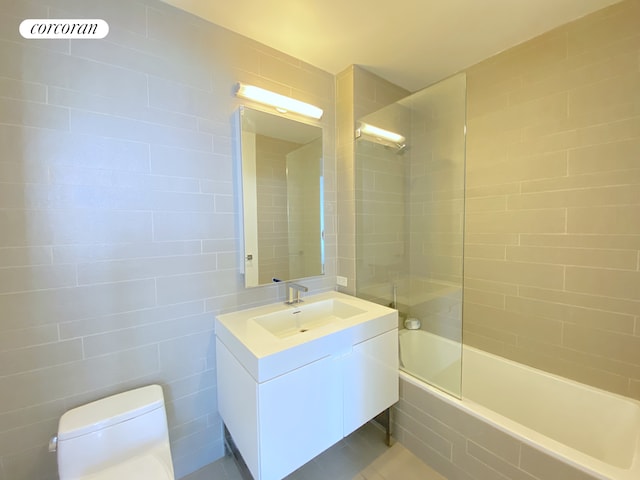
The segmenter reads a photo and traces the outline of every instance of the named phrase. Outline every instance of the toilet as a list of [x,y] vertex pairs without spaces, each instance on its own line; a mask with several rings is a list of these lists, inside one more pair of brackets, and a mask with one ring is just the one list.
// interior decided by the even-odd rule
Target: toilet
[[175,480],[169,442],[168,429],[162,388],[158,385],[151,385],[118,394],[72,409],[62,415],[59,422],[56,447],[60,480],[122,480],[126,479],[147,480]]

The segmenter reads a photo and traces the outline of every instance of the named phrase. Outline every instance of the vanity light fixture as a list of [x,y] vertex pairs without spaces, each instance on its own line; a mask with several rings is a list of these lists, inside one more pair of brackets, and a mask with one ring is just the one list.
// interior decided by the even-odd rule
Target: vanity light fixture
[[356,131],[356,139],[362,135],[373,137],[376,139],[385,141],[390,142],[396,145],[404,145],[405,141],[405,137],[397,133],[387,130],[362,122],[361,122],[358,129]]
[[324,111],[320,108],[310,104],[251,85],[244,84],[239,82],[236,89],[236,96],[248,99],[274,107],[278,112],[283,113],[292,112],[316,119],[320,119]]

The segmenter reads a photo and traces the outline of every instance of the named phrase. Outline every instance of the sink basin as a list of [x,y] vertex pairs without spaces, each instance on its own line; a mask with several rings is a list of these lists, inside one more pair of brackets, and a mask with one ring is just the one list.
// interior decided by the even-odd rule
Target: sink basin
[[302,303],[293,307],[280,302],[224,314],[216,316],[216,336],[229,350],[258,383],[266,382],[290,371],[321,359],[341,348],[345,351],[352,346],[397,328],[398,322],[397,311],[356,297],[333,291],[306,296]]
[[367,312],[364,310],[336,299],[327,299],[327,300],[315,302],[310,304],[297,306],[297,307],[260,316],[254,318],[254,321],[272,334],[279,338],[284,338],[304,333],[317,328],[331,323],[340,321]]

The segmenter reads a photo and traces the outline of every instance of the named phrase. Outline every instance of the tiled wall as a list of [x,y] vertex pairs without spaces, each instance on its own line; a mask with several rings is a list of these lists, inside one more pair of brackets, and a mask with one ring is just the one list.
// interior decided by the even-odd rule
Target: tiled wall
[[287,250],[289,257],[289,268],[290,278],[297,279],[307,276],[319,274],[323,268],[321,218],[323,214],[323,207],[319,201],[324,180],[322,173],[322,138],[313,140],[287,156],[287,179],[291,180],[287,184],[287,196],[289,200],[287,213],[289,230]]
[[[464,342],[523,363],[625,395],[640,399],[640,201],[639,190],[640,124],[640,0],[626,0],[517,46],[468,69],[464,273]],[[369,74],[370,84],[354,91],[363,95],[375,91],[375,82],[386,83]],[[362,111],[375,105],[365,102]],[[338,103],[341,91],[338,77]]]
[[[0,7],[0,393],[0,480],[55,478],[55,460],[45,449],[63,411],[97,397],[150,382],[162,383],[166,395],[176,471],[180,477],[221,454],[220,424],[215,405],[215,374],[212,329],[215,312],[283,298],[284,290],[276,286],[245,291],[237,268],[236,211],[231,149],[231,114],[239,102],[232,97],[232,84],[241,79],[324,107],[325,145],[327,276],[308,283],[315,290],[333,286],[337,256],[336,176],[334,166],[334,77],[313,67],[152,0],[2,0]],[[507,51],[468,70],[467,237],[465,248],[465,339],[470,343],[511,358],[631,396],[640,397],[640,335],[638,165],[640,150],[639,93],[640,1],[628,0]],[[352,159],[353,120],[405,95],[374,87],[365,71],[355,66],[337,77],[340,133],[336,147],[351,163],[341,161],[340,270],[355,290],[355,246]],[[112,28],[106,41],[24,41],[16,31],[21,19],[45,17],[104,18]]]
[[338,275],[345,277],[348,283],[347,287],[339,287],[340,291],[351,294],[355,294],[356,290],[355,207],[355,174],[353,137],[354,121],[354,71],[357,67],[352,66],[336,76],[336,117],[337,197],[340,208],[338,215],[338,228],[337,237],[338,241],[337,264]]
[[[640,398],[640,0],[627,0],[554,30],[468,68],[465,241],[464,245],[464,342],[511,359],[634,398]],[[338,76],[338,131],[343,132],[342,124],[351,126],[359,116],[382,107],[402,97],[375,104],[376,84],[382,91],[389,91],[387,83],[357,67]],[[340,177],[346,180],[339,188],[341,204],[354,211],[340,218],[340,270],[345,276],[355,268],[355,229],[350,216],[355,213],[352,162],[343,162],[342,158],[352,158],[347,137],[338,145]],[[357,85],[354,72],[370,81]],[[357,114],[342,105],[355,104]]]
[[322,174],[322,143],[320,138],[305,145],[262,135],[256,135],[256,181],[259,248],[259,267],[258,282],[263,285],[272,282],[273,278],[282,279],[298,279],[319,274],[322,270],[320,218],[319,199],[320,178]]
[[412,133],[407,154],[411,160],[408,178],[408,202],[410,234],[408,272],[410,280],[408,316],[419,318],[424,329],[460,342],[462,337],[462,297],[465,164],[466,79],[464,74],[458,74],[413,95],[405,102],[412,107],[411,129]]
[[340,204],[338,238],[338,274],[348,279],[348,287],[340,289],[348,293],[356,294],[356,200],[354,135],[357,120],[390,104],[408,95],[409,92],[357,66],[352,66],[337,75],[336,83],[337,139],[336,147],[338,162],[338,199]]
[[[466,224],[464,251],[464,342],[494,353],[618,393],[640,398],[640,147],[640,0],[627,0],[509,50],[468,69]],[[402,378],[400,400],[394,411],[394,434],[400,442],[434,468],[451,480],[540,479],[562,479],[590,480],[594,478],[459,410],[436,394],[429,393]]]
[[596,480],[594,476],[588,474],[543,452],[464,411],[444,399],[442,394],[423,390],[411,381],[400,379],[400,400],[394,411],[394,436],[413,453],[450,480]]
[[480,63],[468,70],[467,189],[464,276],[464,342],[515,360],[624,395],[640,399],[640,64],[640,0],[627,0],[552,31]]
[[465,163],[465,143],[464,130],[466,115],[466,82],[464,74],[458,74],[411,96],[412,101],[407,103],[411,108],[411,136],[407,155],[411,160],[408,178],[408,203],[410,230],[410,274],[415,277],[435,279],[460,286],[462,282],[462,265],[464,213]]
[[[409,234],[406,209],[406,178],[408,155],[403,155],[396,150],[362,137],[355,142],[356,181],[355,186],[356,208],[356,263],[358,295],[366,298],[370,293],[383,287],[386,300],[378,299],[386,303],[390,302],[392,293],[391,282],[399,279],[407,270]],[[387,115],[379,117],[374,114],[363,117],[365,121],[377,127],[397,132],[406,132],[407,128],[402,128]]]
[[[239,272],[232,153],[232,114],[240,102],[231,94],[234,81],[253,83],[324,107],[327,276],[304,283],[315,290],[334,287],[336,255],[334,123],[334,76],[154,0],[1,0],[0,15],[0,480],[56,479],[56,457],[46,451],[49,437],[56,431],[58,418],[65,410],[98,397],[156,381],[165,391],[176,474],[180,477],[222,455],[221,428],[216,406],[213,324],[216,312],[285,298],[283,286],[245,290]],[[18,25],[24,18],[103,18],[111,25],[105,41],[27,41],[18,36]]]
[[258,237],[267,241],[261,241],[259,245],[259,284],[269,283],[272,278],[286,279],[291,278],[289,270],[289,257],[287,207],[286,154],[300,146],[298,144],[261,135],[256,135],[256,181],[257,203]]

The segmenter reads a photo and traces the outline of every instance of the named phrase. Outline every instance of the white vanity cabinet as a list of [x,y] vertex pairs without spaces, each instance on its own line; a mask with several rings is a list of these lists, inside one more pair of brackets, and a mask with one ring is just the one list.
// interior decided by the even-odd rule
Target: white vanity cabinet
[[344,418],[343,435],[347,436],[368,421],[398,401],[398,330],[395,329],[353,346],[352,352],[344,357],[343,365],[344,387]]
[[[263,332],[251,322],[233,332],[239,317],[217,318],[216,323],[216,351],[219,412],[248,468],[256,480],[280,480],[398,401],[398,345],[397,312],[386,308],[381,316],[372,318],[370,322],[346,324],[342,329],[330,329],[325,333],[312,334],[303,341],[296,339],[280,340],[280,348],[270,349],[273,335],[254,339]],[[255,342],[242,343],[243,335],[250,336]]]
[[218,383],[219,411],[255,480],[280,479],[306,463],[343,437],[342,415],[338,414],[342,409],[340,362],[336,357],[326,357],[260,384],[256,383],[221,342],[217,340]]

